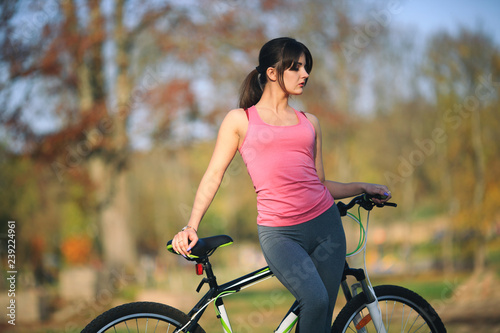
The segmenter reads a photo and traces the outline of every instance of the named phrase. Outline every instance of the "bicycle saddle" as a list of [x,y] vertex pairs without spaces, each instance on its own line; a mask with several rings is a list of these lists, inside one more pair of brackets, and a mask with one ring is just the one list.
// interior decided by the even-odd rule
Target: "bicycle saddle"
[[[191,251],[191,254],[185,259],[192,260],[210,256],[217,248],[229,245],[233,243],[233,241],[231,237],[227,235],[219,235],[203,238],[199,238],[198,241]],[[167,250],[172,253],[177,254],[173,249],[172,240],[167,243]]]

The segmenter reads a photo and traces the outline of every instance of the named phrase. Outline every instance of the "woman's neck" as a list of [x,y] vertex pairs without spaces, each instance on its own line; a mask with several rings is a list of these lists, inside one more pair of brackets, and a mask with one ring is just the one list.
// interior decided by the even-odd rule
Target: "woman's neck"
[[262,97],[256,105],[261,108],[269,109],[275,111],[276,113],[280,113],[288,110],[288,95],[284,93],[280,86],[276,87],[278,88],[266,86],[263,93]]

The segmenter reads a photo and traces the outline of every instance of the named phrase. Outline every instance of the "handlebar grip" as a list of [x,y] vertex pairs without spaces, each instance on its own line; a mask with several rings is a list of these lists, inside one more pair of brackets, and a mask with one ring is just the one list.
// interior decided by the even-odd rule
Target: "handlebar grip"
[[348,209],[347,205],[340,201],[336,203],[338,210],[339,210],[340,216],[346,216],[347,214]]
[[340,201],[336,203],[341,217],[347,215],[347,211],[352,208],[357,204],[363,208],[368,211],[372,210],[374,206],[379,207],[389,206],[393,207],[397,207],[397,203],[386,202],[379,204],[374,203],[371,199],[376,198],[383,200],[383,197],[379,195],[370,195],[365,193],[365,194],[360,195],[351,200],[348,204],[344,204],[344,203]]

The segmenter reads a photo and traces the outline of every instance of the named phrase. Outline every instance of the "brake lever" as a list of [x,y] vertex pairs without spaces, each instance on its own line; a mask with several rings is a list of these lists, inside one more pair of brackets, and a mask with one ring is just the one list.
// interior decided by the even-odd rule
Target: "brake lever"
[[382,208],[386,206],[395,207],[397,207],[397,204],[395,203],[389,202],[385,202],[380,204],[372,203],[379,208]]

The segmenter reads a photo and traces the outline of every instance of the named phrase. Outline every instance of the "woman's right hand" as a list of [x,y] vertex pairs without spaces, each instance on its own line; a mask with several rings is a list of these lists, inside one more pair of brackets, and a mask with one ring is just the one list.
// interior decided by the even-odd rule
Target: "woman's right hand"
[[183,230],[177,233],[172,240],[172,244],[174,251],[186,257],[191,253],[191,249],[194,247],[198,240],[197,232],[194,228],[190,227]]

